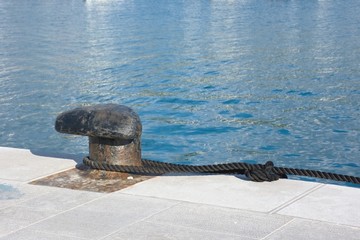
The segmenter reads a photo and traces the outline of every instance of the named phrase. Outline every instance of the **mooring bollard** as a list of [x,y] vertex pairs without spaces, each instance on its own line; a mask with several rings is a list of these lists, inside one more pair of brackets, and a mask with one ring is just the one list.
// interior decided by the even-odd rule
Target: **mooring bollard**
[[141,138],[142,126],[139,116],[130,108],[122,105],[112,104],[99,104],[99,105],[79,107],[72,110],[61,113],[56,119],[55,128],[58,132],[63,133],[89,136],[89,156],[91,160],[98,162],[104,162],[115,165],[124,165],[141,166]]

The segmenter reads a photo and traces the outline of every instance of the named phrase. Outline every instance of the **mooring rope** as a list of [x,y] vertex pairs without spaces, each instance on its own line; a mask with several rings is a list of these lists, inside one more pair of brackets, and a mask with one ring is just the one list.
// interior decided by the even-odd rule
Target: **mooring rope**
[[83,159],[84,164],[95,169],[120,172],[128,173],[149,174],[163,174],[172,172],[185,173],[205,173],[228,174],[244,174],[252,181],[258,182],[269,181],[275,181],[281,178],[287,178],[287,175],[293,175],[311,177],[326,179],[351,183],[360,184],[360,177],[357,177],[339,174],[312,170],[278,167],[274,166],[273,162],[269,161],[264,164],[251,164],[240,162],[206,165],[188,165],[168,163],[142,159],[142,166],[117,165],[94,161],[87,157]]

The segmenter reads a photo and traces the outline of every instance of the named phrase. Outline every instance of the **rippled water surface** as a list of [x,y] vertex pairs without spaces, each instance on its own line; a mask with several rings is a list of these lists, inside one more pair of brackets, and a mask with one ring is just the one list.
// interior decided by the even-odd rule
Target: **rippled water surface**
[[87,137],[58,134],[54,129],[55,118],[61,112],[78,106],[99,103],[117,103],[129,106],[139,113],[143,124],[143,156],[155,160],[197,164],[241,161],[262,163],[272,159],[277,166],[317,169],[360,176],[360,1],[310,0],[306,1],[288,0],[253,1],[249,0],[87,0],[18,0],[0,2],[0,146],[27,148],[39,152],[87,155]]

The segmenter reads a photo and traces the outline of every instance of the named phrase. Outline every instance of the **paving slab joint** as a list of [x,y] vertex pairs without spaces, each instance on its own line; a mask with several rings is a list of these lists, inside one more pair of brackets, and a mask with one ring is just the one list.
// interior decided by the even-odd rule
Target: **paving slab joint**
[[324,184],[320,184],[318,185],[313,187],[298,195],[294,197],[288,201],[269,211],[268,213],[271,214],[275,214],[284,208],[294,203],[307,196],[311,193],[315,191],[324,187],[326,185]]

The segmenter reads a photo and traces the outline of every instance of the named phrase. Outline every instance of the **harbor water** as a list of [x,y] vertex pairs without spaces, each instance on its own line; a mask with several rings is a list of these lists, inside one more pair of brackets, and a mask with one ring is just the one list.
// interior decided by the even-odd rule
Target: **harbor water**
[[360,176],[360,1],[310,0],[306,1],[284,0],[253,1],[247,0],[86,0],[18,0],[0,2],[0,146],[24,148],[40,153],[71,154],[84,157],[88,152],[87,137],[59,134],[54,129],[54,120],[59,113],[76,107],[102,103],[116,103],[132,107],[140,116],[143,124],[142,151],[145,158],[176,163],[201,164],[243,161],[250,163],[263,163],[270,160],[277,166],[313,169]]

